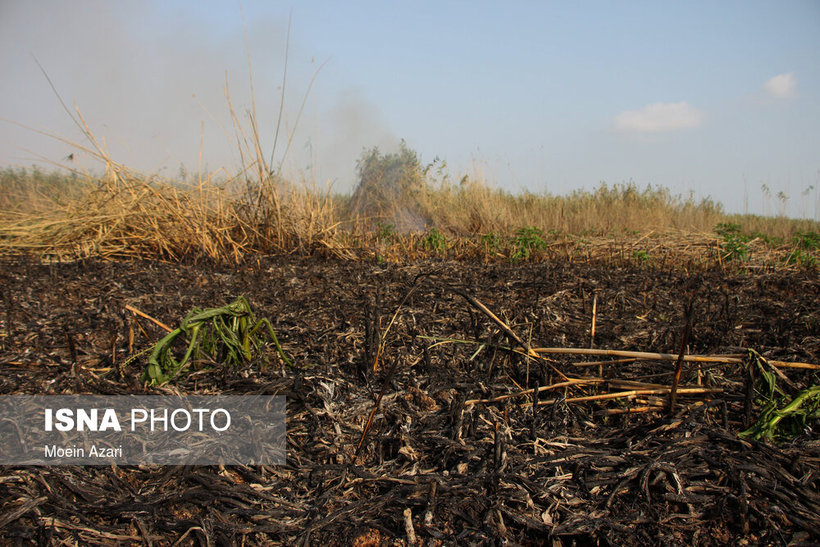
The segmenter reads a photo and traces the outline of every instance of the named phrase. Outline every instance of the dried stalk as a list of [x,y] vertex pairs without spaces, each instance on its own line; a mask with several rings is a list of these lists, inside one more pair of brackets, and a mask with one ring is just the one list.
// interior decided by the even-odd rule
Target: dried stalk
[[678,384],[681,376],[686,349],[691,334],[692,326],[693,301],[690,299],[687,305],[685,313],[686,321],[682,334],[679,354],[676,363],[673,375],[673,379],[669,399],[669,413],[673,414],[675,409]]
[[524,390],[511,394],[503,395],[490,399],[475,399],[465,401],[464,405],[467,406],[481,403],[485,404],[501,402],[511,398],[528,395],[541,392],[565,387],[582,385],[597,384],[605,382],[605,380],[598,378],[592,378],[590,379],[571,379],[567,381],[547,386],[543,386],[536,389],[530,389]]
[[[667,395],[671,392],[671,388],[656,388],[654,389],[641,389],[596,395],[563,399],[563,402],[570,403],[575,403],[596,401],[638,396],[639,395]],[[699,394],[722,393],[725,391],[721,388],[680,388],[677,393],[684,394]],[[539,405],[555,404],[560,399],[551,399],[553,400],[539,401]]]
[[173,329],[156,319],[143,312],[136,308],[129,305],[125,305],[125,309],[131,312],[152,322],[156,325],[163,329],[167,332],[172,332]]
[[540,358],[529,345],[526,343],[504,322],[475,297],[460,289],[452,287],[451,290],[464,298],[477,309],[486,315],[502,329],[515,343],[524,348],[529,356],[535,358]]
[[[546,347],[544,348],[532,348],[532,351],[538,354],[557,354],[606,356],[641,359],[642,360],[677,360],[679,356],[674,354],[647,352],[616,350],[573,348],[564,348]],[[684,355],[683,362],[719,363],[732,364],[742,364],[745,360],[744,358],[716,355]],[[779,368],[792,368],[797,369],[820,370],[820,365],[816,364],[799,362],[789,362],[768,360],[769,364]]]

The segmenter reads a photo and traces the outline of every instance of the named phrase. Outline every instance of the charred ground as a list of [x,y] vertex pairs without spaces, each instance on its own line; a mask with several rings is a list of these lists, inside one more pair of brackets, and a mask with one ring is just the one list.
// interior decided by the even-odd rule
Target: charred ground
[[[3,307],[0,317],[0,394],[159,393],[285,394],[288,399],[288,465],[279,467],[0,467],[0,534],[10,541],[55,543],[175,543],[288,543],[372,544],[405,540],[411,528],[419,540],[448,543],[510,541],[531,544],[575,541],[581,544],[715,544],[748,542],[770,544],[820,540],[820,446],[817,423],[792,442],[777,447],[736,437],[744,427],[744,365],[685,365],[681,384],[720,388],[719,392],[679,397],[678,412],[668,417],[655,396],[573,403],[566,398],[610,392],[619,380],[670,385],[673,362],[631,361],[583,366],[583,356],[552,356],[538,361],[503,349],[509,338],[459,293],[475,296],[533,347],[590,347],[594,301],[596,322],[594,345],[600,348],[677,353],[687,304],[693,303],[689,354],[744,354],[747,347],[772,360],[820,363],[820,278],[813,272],[787,271],[728,272],[715,270],[692,273],[553,262],[526,264],[431,261],[396,264],[272,256],[238,265],[92,260],[46,264],[27,258],[4,258],[0,266]],[[282,366],[271,350],[268,367],[260,360],[235,369],[209,367],[166,388],[144,387],[139,381],[145,358],[128,362],[128,356],[155,343],[163,331],[125,309],[126,304],[172,326],[192,309],[219,306],[245,295],[258,316],[269,318],[298,371]],[[560,382],[564,377],[600,376],[607,382],[582,389],[545,391],[534,408],[531,395],[490,403],[472,402]],[[356,460],[353,456],[375,399],[385,385],[380,410]],[[817,371],[787,368],[785,375],[800,388],[818,383]]]

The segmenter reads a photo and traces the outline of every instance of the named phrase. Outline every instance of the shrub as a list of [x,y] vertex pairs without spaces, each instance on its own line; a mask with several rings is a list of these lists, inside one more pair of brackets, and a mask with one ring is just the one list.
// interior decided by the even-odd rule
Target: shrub
[[481,242],[483,246],[485,251],[488,255],[492,255],[497,253],[501,245],[501,237],[493,232],[489,233],[481,236]]
[[447,241],[445,235],[435,228],[433,228],[428,231],[423,239],[423,245],[425,249],[428,249],[438,253],[445,251],[447,246]]
[[792,240],[793,244],[798,248],[808,251],[813,251],[820,248],[820,233],[811,231],[807,232],[797,232]]
[[402,141],[397,152],[384,154],[376,147],[364,151],[357,163],[359,182],[350,200],[350,210],[352,214],[397,223],[396,228],[400,231],[425,228],[429,223],[422,206],[426,184],[423,168],[417,154]]
[[741,229],[739,224],[731,223],[718,223],[715,228],[714,231],[723,238],[724,241],[722,245],[723,257],[730,260],[748,260],[750,250],[748,244],[749,238],[741,233]]
[[539,228],[532,226],[527,226],[517,230],[516,235],[511,242],[512,247],[511,260],[516,261],[529,259],[533,251],[541,250],[545,250],[547,246],[546,242],[543,238],[543,231]]

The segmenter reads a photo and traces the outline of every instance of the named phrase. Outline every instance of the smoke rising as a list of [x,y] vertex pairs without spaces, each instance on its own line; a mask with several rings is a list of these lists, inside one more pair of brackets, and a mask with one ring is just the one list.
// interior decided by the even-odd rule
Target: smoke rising
[[387,124],[376,107],[367,101],[363,94],[355,89],[349,89],[338,96],[335,103],[326,115],[328,131],[320,133],[320,159],[323,169],[334,184],[334,189],[341,192],[347,192],[353,189],[356,178],[356,161],[361,157],[363,150],[376,146],[384,152],[397,151],[400,141],[388,128]]
[[[236,172],[241,165],[236,137],[225,94],[226,79],[231,102],[249,139],[252,106],[246,40],[238,5],[226,10],[227,17],[214,17],[212,9],[184,10],[159,4],[92,1],[80,2],[6,2],[0,5],[0,68],[4,77],[0,92],[0,118],[52,133],[82,145],[90,145],[62,108],[37,64],[41,64],[69,109],[79,108],[87,124],[114,160],[147,173],[176,177],[181,165],[190,173],[199,170]],[[310,96],[295,132],[297,113],[316,67],[307,48],[291,39],[284,112],[275,161],[321,184],[332,180],[336,191],[350,191],[355,181],[355,164],[364,147],[394,147],[399,140],[391,134],[384,119],[361,92],[351,89],[336,96]],[[258,127],[267,158],[272,150],[280,103],[288,19],[257,15],[246,10],[247,44],[250,51]],[[93,170],[99,167],[70,146],[5,121],[0,121],[0,164],[16,166],[63,161],[70,154]],[[293,139],[287,158],[282,157],[289,135]],[[321,92],[323,74],[319,74],[315,89]]]

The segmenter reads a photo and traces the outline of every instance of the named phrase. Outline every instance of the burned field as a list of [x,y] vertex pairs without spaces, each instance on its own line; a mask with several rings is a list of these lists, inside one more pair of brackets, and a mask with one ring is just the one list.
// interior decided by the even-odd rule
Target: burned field
[[[778,445],[739,436],[763,411],[755,387],[766,370],[789,395],[818,384],[820,353],[820,277],[808,271],[702,272],[695,274],[556,262],[532,264],[424,261],[403,265],[274,256],[238,266],[96,261],[45,264],[28,259],[3,259],[0,272],[3,307],[0,317],[0,394],[286,394],[289,462],[285,466],[129,467],[0,467],[0,534],[6,542],[61,544],[397,544],[415,539],[419,544],[485,543],[643,545],[752,543],[782,545],[820,542],[820,425],[814,418]],[[164,387],[146,387],[140,381],[146,358],[128,358],[159,340],[165,331],[125,306],[172,326],[195,307],[222,306],[244,295],[258,316],[269,318],[294,368],[286,366],[274,350],[233,368],[203,362]],[[650,356],[561,354],[542,348],[587,348],[677,354],[690,319],[685,353],[712,356],[714,360],[683,362],[674,412],[667,411],[676,360]]]

